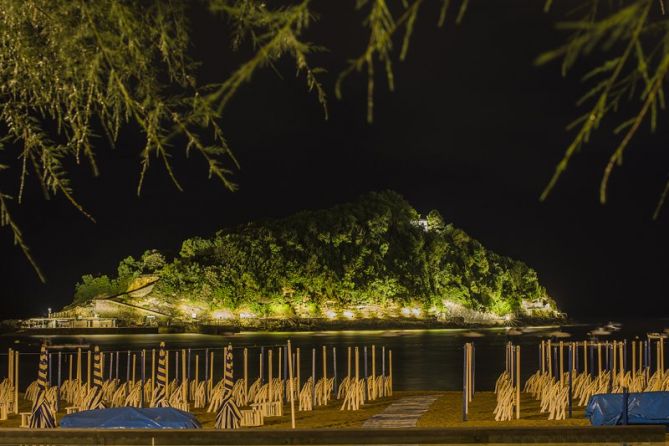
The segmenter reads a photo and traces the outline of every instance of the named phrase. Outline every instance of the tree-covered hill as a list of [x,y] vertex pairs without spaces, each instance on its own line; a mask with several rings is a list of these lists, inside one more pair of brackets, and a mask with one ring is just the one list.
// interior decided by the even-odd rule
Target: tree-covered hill
[[148,295],[139,297],[126,295],[120,298],[181,318],[216,319],[265,317],[318,317],[341,318],[399,316],[419,317],[434,316],[448,317],[470,312],[494,317],[532,313],[551,317],[556,308],[538,279],[536,272],[523,263],[494,253],[459,229],[445,222],[437,211],[431,211],[424,220],[409,203],[394,191],[362,195],[357,201],[322,210],[301,212],[286,218],[252,223],[220,231],[210,238],[194,237],[184,241],[178,256],[169,260],[156,250],[147,251],[139,260],[129,257],[119,262],[117,278],[85,276],[76,287],[74,304],[82,305],[96,297],[114,295],[136,287],[138,278],[155,277],[158,281]]

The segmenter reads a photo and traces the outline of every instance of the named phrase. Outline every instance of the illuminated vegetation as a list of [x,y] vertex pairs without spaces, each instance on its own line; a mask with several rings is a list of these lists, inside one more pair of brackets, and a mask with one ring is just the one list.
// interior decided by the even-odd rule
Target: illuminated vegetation
[[423,317],[440,314],[453,317],[468,309],[499,316],[520,312],[522,301],[550,300],[538,280],[536,272],[523,263],[491,252],[461,230],[445,223],[437,211],[431,211],[422,223],[418,213],[398,193],[388,192],[366,194],[355,202],[323,210],[302,212],[283,219],[248,224],[220,231],[210,238],[195,237],[184,241],[178,256],[169,260],[156,251],[148,251],[138,260],[128,257],[119,264],[117,279],[84,277],[75,292],[77,304],[101,294],[99,283],[106,283],[109,287],[103,294],[117,294],[119,287],[144,274],[152,274],[160,278],[150,296],[152,308],[180,316],[216,319],[270,317],[318,317],[350,319],[365,317]]

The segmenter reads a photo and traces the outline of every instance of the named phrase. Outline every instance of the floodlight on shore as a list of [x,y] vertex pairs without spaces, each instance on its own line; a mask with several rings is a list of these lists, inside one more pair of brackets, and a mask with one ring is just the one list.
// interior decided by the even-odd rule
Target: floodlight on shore
[[329,319],[336,319],[337,317],[337,313],[333,310],[328,310],[325,312],[325,316]]
[[345,310],[343,313],[344,316],[349,319],[354,319],[355,317],[353,311],[349,310]]

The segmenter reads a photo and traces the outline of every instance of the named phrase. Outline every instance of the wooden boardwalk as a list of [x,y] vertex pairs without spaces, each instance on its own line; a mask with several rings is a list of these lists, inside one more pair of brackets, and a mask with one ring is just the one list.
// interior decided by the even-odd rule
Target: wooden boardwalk
[[363,423],[363,428],[405,428],[416,427],[417,421],[429,408],[438,398],[438,395],[428,395],[426,396],[417,396],[401,398],[400,400],[390,405],[383,411],[371,417]]

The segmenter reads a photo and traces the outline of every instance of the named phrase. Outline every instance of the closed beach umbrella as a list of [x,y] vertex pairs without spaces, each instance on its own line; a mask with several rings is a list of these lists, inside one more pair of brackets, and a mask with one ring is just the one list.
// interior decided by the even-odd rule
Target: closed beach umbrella
[[101,354],[98,346],[95,346],[94,351],[93,378],[93,384],[90,391],[88,401],[88,410],[103,409],[106,407],[103,401],[103,394],[102,387],[103,383],[102,370],[102,363]]
[[230,344],[227,350],[227,354],[225,358],[224,379],[224,392],[221,409],[217,415],[216,422],[216,427],[220,429],[236,429],[240,427],[241,414],[233,397],[232,392],[234,384],[233,379],[233,362],[232,345]]
[[32,412],[29,424],[30,428],[52,428],[56,427],[56,413],[55,408],[47,398],[47,384],[48,362],[46,346],[42,345],[40,355],[37,386],[38,386],[37,395],[32,408]]
[[166,358],[165,343],[161,341],[159,349],[159,354],[158,367],[156,375],[156,383],[152,403],[152,407],[169,407],[169,403],[166,397],[167,381]]

